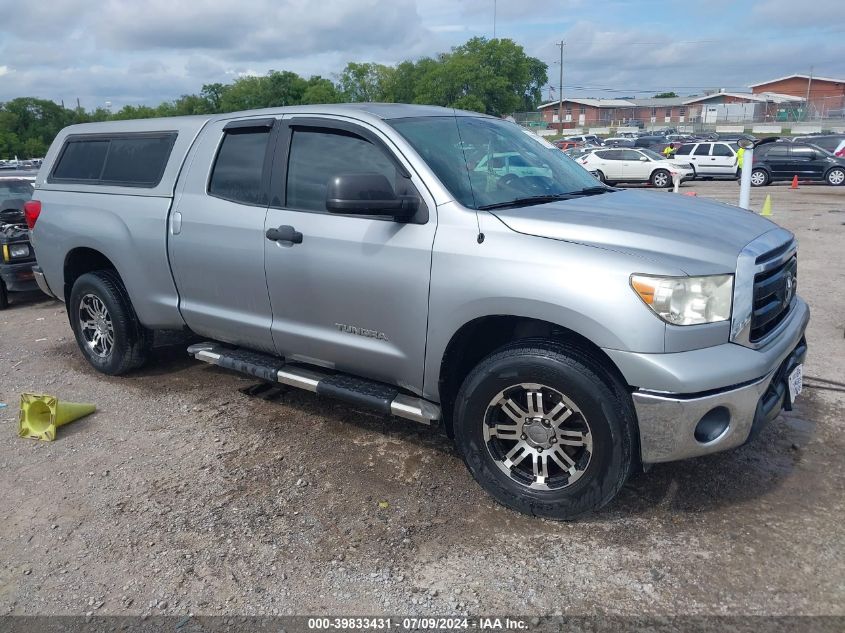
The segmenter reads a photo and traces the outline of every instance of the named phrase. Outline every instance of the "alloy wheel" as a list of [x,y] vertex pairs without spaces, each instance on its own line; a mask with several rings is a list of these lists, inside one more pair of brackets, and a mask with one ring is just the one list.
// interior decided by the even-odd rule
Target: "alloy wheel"
[[103,301],[95,295],[90,293],[84,295],[80,301],[78,315],[82,336],[91,352],[102,359],[108,357],[114,346],[114,329],[111,317]]
[[573,401],[556,389],[541,384],[521,383],[502,390],[490,402],[486,411],[483,430],[485,444],[490,455],[498,468],[515,482],[532,489],[555,490],[568,487],[583,476],[590,464],[593,449],[591,429],[585,417]]

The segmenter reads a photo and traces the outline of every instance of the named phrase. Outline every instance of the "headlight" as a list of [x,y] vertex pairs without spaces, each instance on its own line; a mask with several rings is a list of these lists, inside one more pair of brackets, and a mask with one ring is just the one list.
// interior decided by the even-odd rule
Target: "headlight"
[[730,320],[731,315],[733,288],[733,275],[719,275],[695,277],[660,277],[644,275],[631,275],[631,286],[641,299],[663,320],[674,325],[692,325]]
[[13,244],[8,246],[9,254],[11,259],[18,259],[28,257],[30,254],[30,249],[28,244]]

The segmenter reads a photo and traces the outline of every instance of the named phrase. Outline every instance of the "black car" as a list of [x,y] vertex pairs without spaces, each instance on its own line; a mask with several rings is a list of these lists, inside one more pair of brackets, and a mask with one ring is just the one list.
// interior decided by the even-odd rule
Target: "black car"
[[0,311],[8,306],[8,291],[29,291],[38,289],[32,270],[36,260],[29,238],[29,233],[24,214],[24,203],[32,197],[33,191],[31,180],[19,177],[6,177],[0,171]]
[[764,186],[777,181],[791,181],[796,176],[801,180],[826,182],[831,185],[839,186],[845,183],[845,158],[837,157],[821,147],[812,144],[800,142],[764,142],[757,145],[754,150],[750,177],[752,187]]
[[666,146],[667,142],[665,136],[659,135],[650,135],[646,136],[640,136],[635,140],[634,147],[641,148],[651,148],[658,147],[661,149]]
[[825,135],[817,135],[801,137],[795,137],[793,141],[802,142],[818,146],[838,156],[845,156],[845,148],[841,149],[845,141],[845,134],[829,134]]

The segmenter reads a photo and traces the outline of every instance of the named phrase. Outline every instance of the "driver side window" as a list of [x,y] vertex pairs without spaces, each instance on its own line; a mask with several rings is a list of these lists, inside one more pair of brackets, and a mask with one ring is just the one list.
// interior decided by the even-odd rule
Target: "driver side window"
[[294,129],[290,147],[290,156],[288,164],[286,204],[288,208],[306,211],[326,212],[326,194],[328,182],[335,176],[342,173],[367,172],[383,174],[396,189],[398,180],[396,167],[392,160],[378,147],[366,140],[353,134],[338,130],[301,128]]

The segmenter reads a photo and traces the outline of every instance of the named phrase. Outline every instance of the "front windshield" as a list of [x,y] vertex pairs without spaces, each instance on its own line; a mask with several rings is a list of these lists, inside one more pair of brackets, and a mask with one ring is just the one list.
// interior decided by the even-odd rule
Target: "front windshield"
[[5,180],[0,179],[0,203],[10,199],[15,199],[30,200],[33,194],[33,187],[28,181],[22,180]]
[[654,151],[649,149],[641,149],[641,153],[653,160],[664,160],[665,156],[661,155]]
[[531,197],[564,195],[599,186],[599,182],[588,172],[556,148],[550,148],[525,134],[518,125],[490,117],[443,116],[398,119],[390,121],[391,125],[412,145],[458,202],[469,208],[476,209]]

